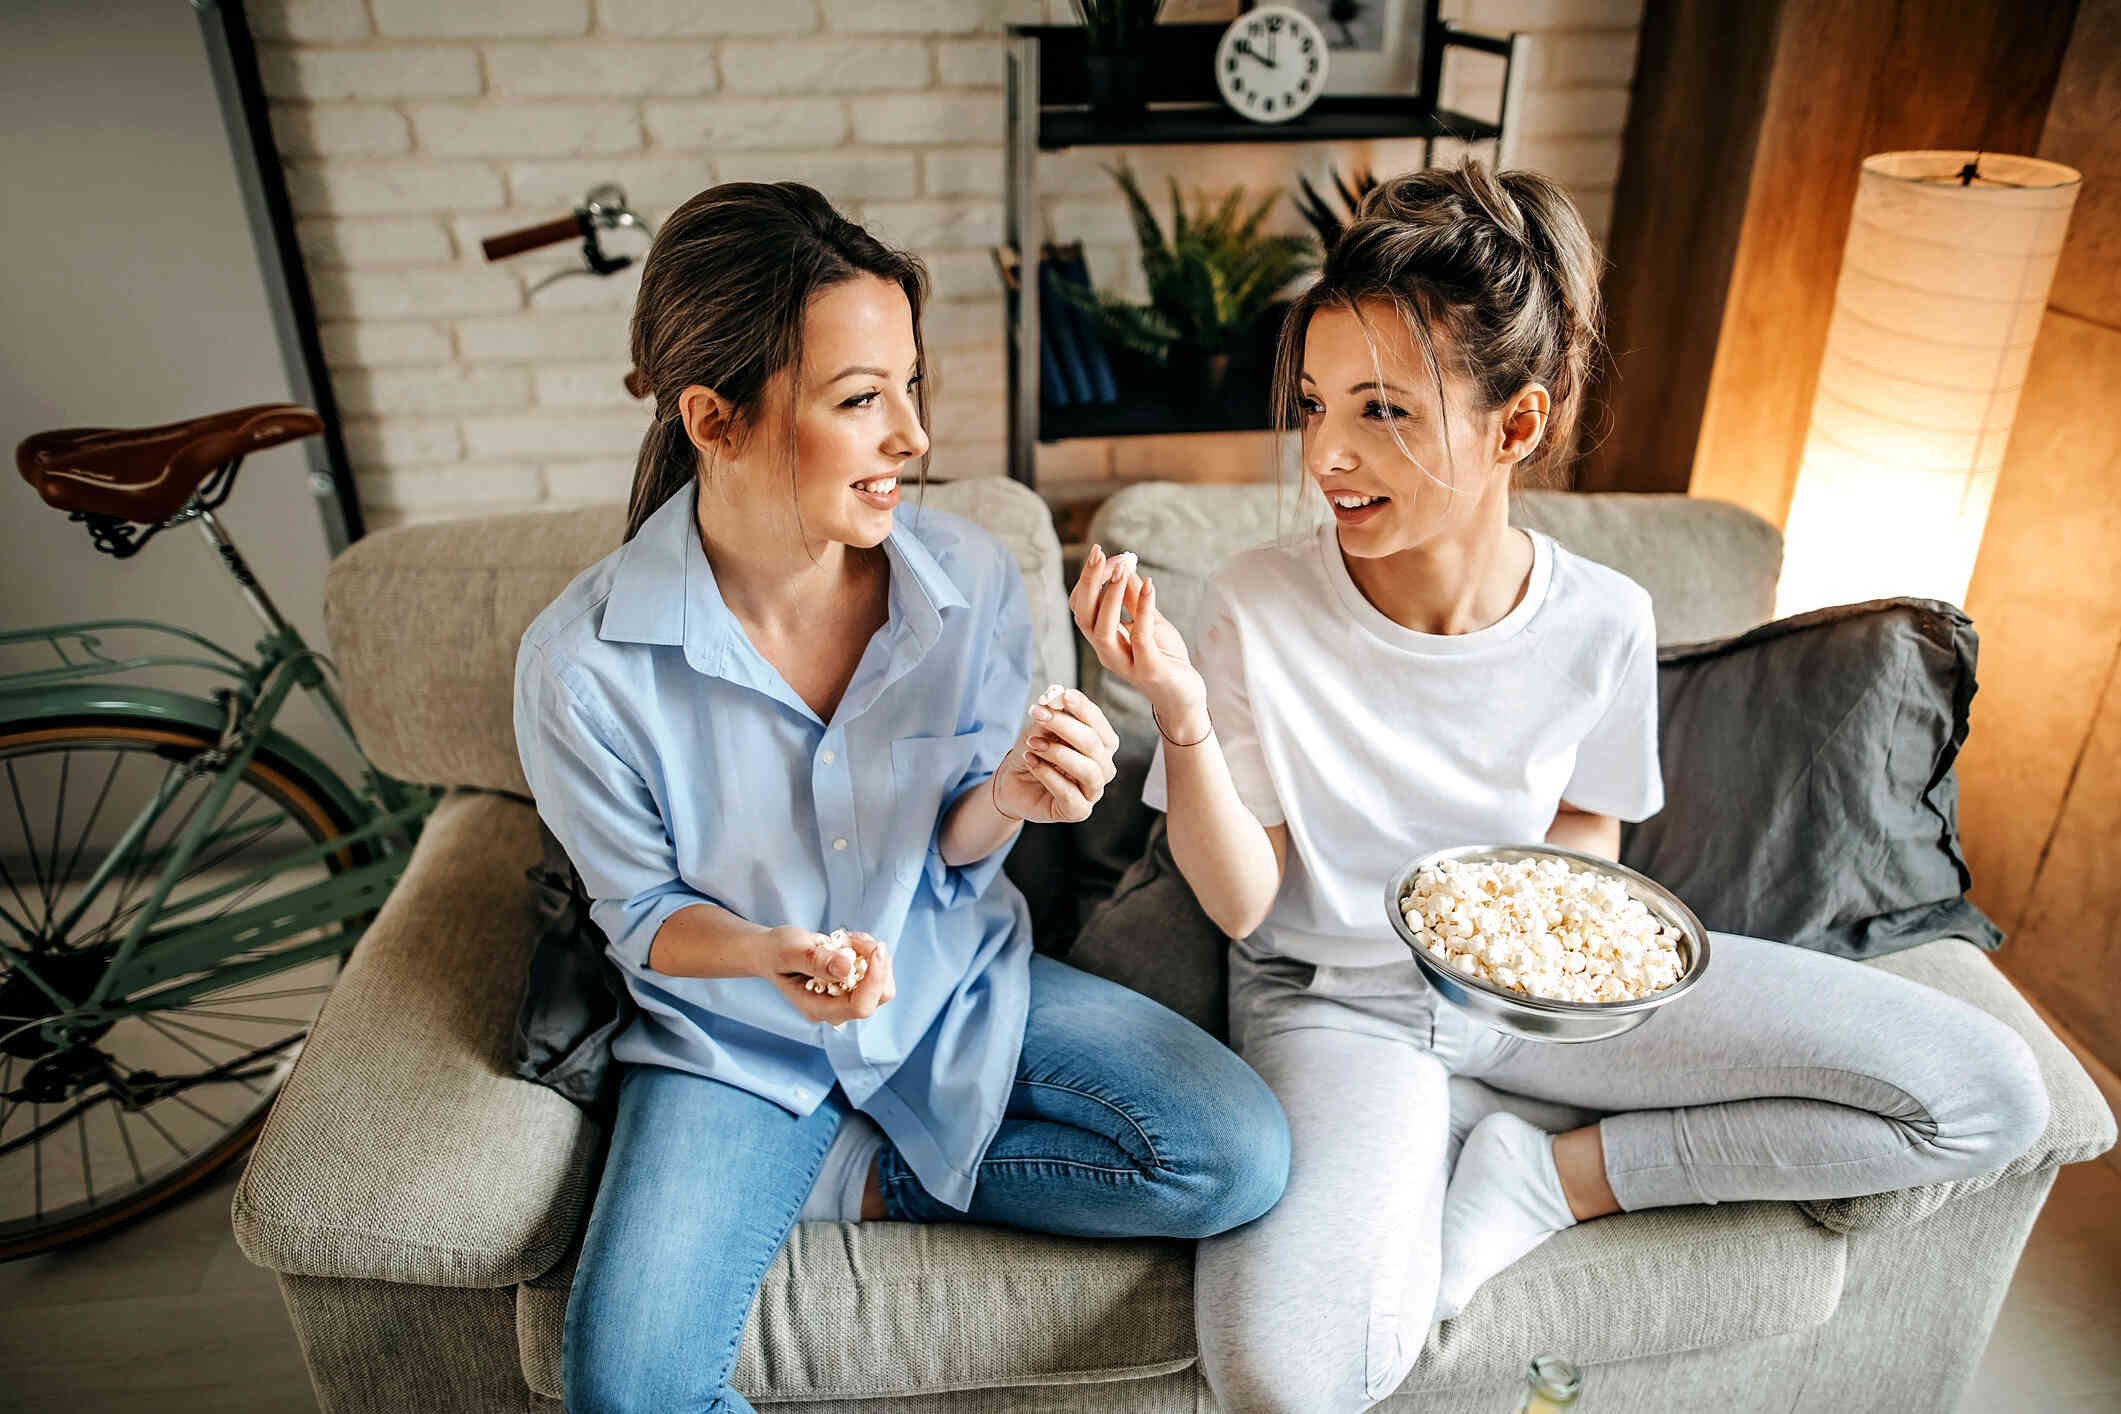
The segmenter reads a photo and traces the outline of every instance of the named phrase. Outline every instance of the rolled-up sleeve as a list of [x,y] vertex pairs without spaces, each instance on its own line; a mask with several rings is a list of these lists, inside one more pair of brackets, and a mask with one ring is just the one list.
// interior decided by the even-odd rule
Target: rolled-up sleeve
[[682,881],[669,831],[646,780],[611,744],[617,733],[599,726],[596,715],[556,674],[538,651],[527,649],[519,657],[515,701],[515,726],[519,755],[540,814],[573,861],[591,901],[591,916],[608,938],[610,954],[619,964],[646,972],[649,950],[658,930],[672,914],[698,903],[727,907]]
[[927,871],[928,881],[945,908],[981,895],[1001,871],[1013,844],[1013,839],[982,858],[957,867],[944,862],[940,846],[941,825],[962,798],[974,788],[984,788],[1016,741],[1032,696],[1033,639],[1022,575],[1005,550],[994,601],[994,624],[974,702],[977,742],[971,761],[956,784],[947,793],[931,839]]

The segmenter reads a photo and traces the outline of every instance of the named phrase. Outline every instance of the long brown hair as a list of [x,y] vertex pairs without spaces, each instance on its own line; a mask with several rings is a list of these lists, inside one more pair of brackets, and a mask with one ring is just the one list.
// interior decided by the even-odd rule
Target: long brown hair
[[[917,357],[926,364],[920,329],[927,282],[925,266],[913,255],[889,247],[837,212],[825,197],[809,186],[790,181],[775,183],[730,182],[701,192],[682,205],[660,228],[645,261],[630,329],[631,361],[655,397],[655,421],[641,440],[624,536],[630,541],[650,514],[702,471],[701,459],[682,426],[677,398],[691,385],[711,387],[730,403],[741,435],[755,431],[767,386],[784,368],[800,379],[805,312],[813,295],[866,273],[898,284],[910,305]],[[791,396],[786,446],[793,489],[795,397]],[[921,426],[929,426],[925,379],[915,394]]]
[[[1272,385],[1276,428],[1284,433],[1298,425],[1305,336],[1312,314],[1326,307],[1344,308],[1363,321],[1361,304],[1373,301],[1395,307],[1417,340],[1448,432],[1448,402],[1434,329],[1442,328],[1457,359],[1451,371],[1470,382],[1483,412],[1498,409],[1529,382],[1544,384],[1551,398],[1545,437],[1519,468],[1520,479],[1556,486],[1564,484],[1583,415],[1586,383],[1601,336],[1600,259],[1577,210],[1560,186],[1534,171],[1495,171],[1470,158],[1454,168],[1421,170],[1391,178],[1366,195],[1353,220],[1328,253],[1319,278],[1292,303],[1280,330]],[[1396,424],[1391,433],[1406,453]]]

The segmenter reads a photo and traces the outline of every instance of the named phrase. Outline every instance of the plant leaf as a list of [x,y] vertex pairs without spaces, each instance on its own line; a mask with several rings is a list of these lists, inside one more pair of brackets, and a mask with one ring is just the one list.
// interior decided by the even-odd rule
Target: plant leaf
[[1261,223],[1280,196],[1279,191],[1270,190],[1265,197],[1246,219],[1236,233],[1236,239],[1242,242],[1249,242],[1254,239]]
[[1143,196],[1131,167],[1123,165],[1105,168],[1120,186],[1126,198],[1142,253],[1145,274],[1154,282],[1156,257],[1167,255],[1163,232],[1154,212]]

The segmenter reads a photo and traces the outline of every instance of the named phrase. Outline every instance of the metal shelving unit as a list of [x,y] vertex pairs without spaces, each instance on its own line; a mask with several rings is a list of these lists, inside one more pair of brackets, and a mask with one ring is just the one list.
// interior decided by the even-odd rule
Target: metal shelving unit
[[[1418,139],[1424,142],[1424,162],[1432,161],[1437,138],[1496,142],[1496,164],[1508,165],[1512,144],[1508,124],[1525,76],[1521,37],[1474,34],[1435,18],[1430,6],[1419,89],[1407,95],[1323,96],[1300,117],[1278,124],[1258,124],[1226,108],[1216,90],[1212,61],[1224,24],[1157,26],[1149,48],[1150,108],[1136,118],[1115,124],[1087,108],[1084,31],[1078,26],[1009,26],[1007,41],[1005,179],[1004,278],[1008,387],[1009,475],[1033,485],[1035,442],[1069,439],[1266,428],[1265,400],[1247,395],[1190,405],[1144,402],[1062,408],[1043,407],[1039,394],[1039,310],[1036,286],[1037,154],[1076,147],[1315,142]],[[1494,55],[1505,61],[1501,102],[1492,121],[1440,109],[1436,104],[1444,62],[1451,49]]]

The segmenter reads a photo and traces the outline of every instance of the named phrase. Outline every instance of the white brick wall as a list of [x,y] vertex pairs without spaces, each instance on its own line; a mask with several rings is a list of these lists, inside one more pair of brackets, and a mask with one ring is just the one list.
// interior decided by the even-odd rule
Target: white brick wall
[[[490,267],[477,250],[482,236],[560,216],[595,182],[616,180],[654,221],[714,181],[805,179],[886,238],[908,243],[930,264],[934,292],[927,319],[937,470],[952,475],[999,473],[1004,461],[1002,308],[990,253],[1001,229],[1003,25],[1068,17],[1066,0],[249,0],[264,79],[364,504],[375,523],[624,498],[646,412],[619,388],[636,269],[612,280],[568,279],[529,299],[528,286],[575,261],[566,246]],[[1482,29],[1522,29],[1532,36],[1522,158],[1570,185],[1597,234],[1608,224],[1642,0],[1447,0],[1446,10]],[[1389,171],[1419,158],[1419,146],[1257,146],[1080,151],[1041,158],[1042,218],[1051,235],[1084,241],[1099,282],[1140,293],[1132,231],[1104,165],[1127,159],[1163,198],[1167,174],[1192,192],[1245,184],[1257,192],[1365,164]],[[1158,475],[1250,477],[1268,460],[1257,437],[1241,435],[1041,446],[1039,468],[1061,488]],[[1488,112],[1498,89],[1494,66],[1455,65],[1446,100],[1469,111]],[[1300,229],[1286,201],[1278,223]],[[639,253],[624,233],[611,248]]]
[[846,131],[845,104],[833,99],[798,98],[794,99],[739,99],[683,103],[651,103],[644,105],[644,118],[650,136],[657,147],[706,151],[742,148],[799,148],[837,145]]
[[411,129],[405,114],[389,107],[350,104],[323,106],[301,105],[274,105],[270,114],[277,147],[286,155],[378,155],[408,152],[412,146]]
[[470,38],[533,35],[578,35],[588,31],[588,0],[491,0],[487,3],[453,3],[447,0],[369,0],[378,31],[387,36]]
[[805,33],[817,29],[820,17],[814,0],[772,0],[772,4],[751,0],[599,0],[598,27],[615,35],[654,37],[677,35],[708,36]]
[[313,271],[358,267],[413,267],[446,264],[452,259],[454,250],[448,230],[433,216],[344,220],[313,218],[297,222],[297,239]]
[[482,49],[489,92],[513,98],[599,98],[621,93],[642,96],[688,96],[714,92],[720,83],[715,44],[665,40],[649,43],[605,43],[595,42],[491,44]]
[[269,97],[319,102],[342,99],[391,99],[478,95],[482,87],[477,51],[467,48],[444,49],[410,46],[396,46],[341,50],[301,46],[289,48],[260,48],[261,79]]
[[722,46],[728,92],[771,94],[825,90],[852,91],[925,89],[931,85],[930,46],[925,41],[910,38],[812,39],[730,40]]

